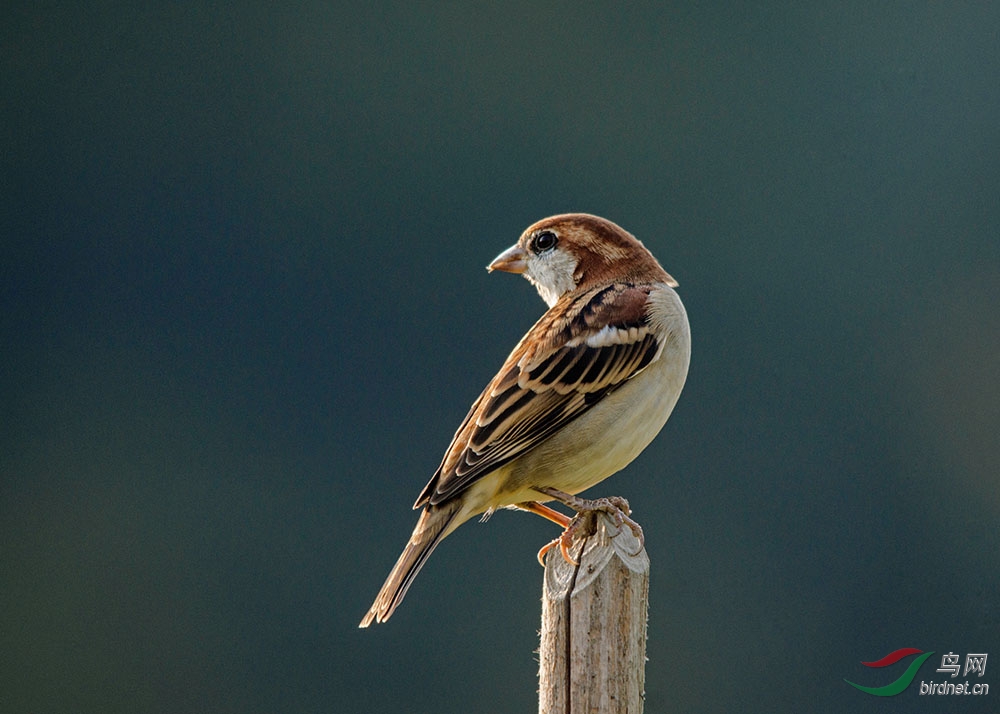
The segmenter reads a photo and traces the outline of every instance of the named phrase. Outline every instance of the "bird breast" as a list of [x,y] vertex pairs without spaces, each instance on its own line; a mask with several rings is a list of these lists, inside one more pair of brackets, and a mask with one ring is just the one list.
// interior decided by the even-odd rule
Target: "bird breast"
[[531,500],[546,500],[532,490],[533,486],[552,487],[574,494],[593,486],[628,465],[659,433],[677,402],[686,379],[690,358],[690,330],[683,304],[675,291],[664,285],[651,293],[650,317],[659,334],[663,335],[663,347],[658,358],[643,370],[550,438],[510,464],[492,500],[495,507]]

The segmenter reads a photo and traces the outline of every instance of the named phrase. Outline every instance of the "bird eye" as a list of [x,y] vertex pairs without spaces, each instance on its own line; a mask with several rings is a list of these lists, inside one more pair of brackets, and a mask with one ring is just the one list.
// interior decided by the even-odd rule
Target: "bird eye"
[[534,253],[539,254],[553,249],[557,243],[557,238],[556,234],[550,231],[544,231],[533,237],[531,244],[531,248]]

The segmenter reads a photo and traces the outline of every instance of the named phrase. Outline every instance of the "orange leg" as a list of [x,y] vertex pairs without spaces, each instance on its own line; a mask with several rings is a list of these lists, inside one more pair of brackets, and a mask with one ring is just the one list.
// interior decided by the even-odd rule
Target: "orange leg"
[[533,513],[549,520],[559,525],[564,528],[568,527],[572,518],[563,514],[540,503],[533,501],[528,501],[522,503],[516,504],[517,508]]
[[537,557],[540,563],[544,568],[544,557],[551,548],[558,545],[566,561],[574,565],[579,565],[569,554],[568,548],[573,540],[566,535],[571,532],[570,527],[573,519],[538,502],[529,501],[517,504],[517,508],[539,515],[561,526],[565,530],[561,536],[542,547],[538,552]]

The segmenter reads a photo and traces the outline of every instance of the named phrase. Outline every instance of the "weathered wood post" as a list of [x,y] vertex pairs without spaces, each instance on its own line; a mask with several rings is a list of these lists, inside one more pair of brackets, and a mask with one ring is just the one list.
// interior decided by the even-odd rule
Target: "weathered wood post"
[[544,581],[539,676],[539,714],[627,713],[640,714],[643,710],[649,567],[648,556],[628,526],[618,528],[609,516],[598,513],[596,533],[586,538],[578,556],[578,545],[572,551],[580,565],[575,566],[566,562],[556,547],[547,553]]

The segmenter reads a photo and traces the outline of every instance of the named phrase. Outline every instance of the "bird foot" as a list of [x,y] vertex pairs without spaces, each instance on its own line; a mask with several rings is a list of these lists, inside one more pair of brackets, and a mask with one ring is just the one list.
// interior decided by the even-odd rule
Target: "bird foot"
[[621,497],[606,497],[595,499],[585,499],[551,488],[544,487],[535,489],[552,497],[575,511],[576,515],[570,521],[560,536],[544,546],[538,553],[539,562],[544,566],[544,557],[553,547],[558,546],[565,560],[573,566],[580,565],[570,554],[570,549],[577,538],[593,535],[596,531],[596,513],[607,513],[618,527],[628,526],[639,543],[639,547],[633,555],[637,555],[644,546],[644,535],[641,526],[630,517],[631,511],[628,501]]

